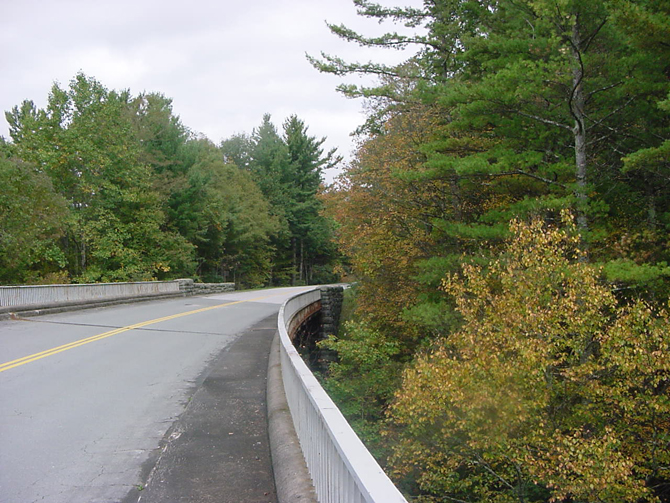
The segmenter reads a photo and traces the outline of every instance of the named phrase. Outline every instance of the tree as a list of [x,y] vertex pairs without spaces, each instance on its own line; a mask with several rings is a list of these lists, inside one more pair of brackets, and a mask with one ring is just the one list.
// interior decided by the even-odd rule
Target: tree
[[324,383],[326,391],[338,404],[339,408],[362,440],[377,458],[386,459],[390,450],[380,433],[379,423],[383,420],[386,407],[397,389],[400,380],[403,363],[398,357],[402,350],[400,342],[392,339],[363,321],[355,321],[349,320],[346,327],[346,336],[340,337],[332,335],[327,339],[318,343],[319,347],[336,352],[339,358],[328,366],[327,378]]
[[[425,157],[416,147],[431,136],[435,118],[427,108],[417,108],[410,112],[397,114],[385,123],[383,131],[361,144],[354,160],[344,171],[335,186],[328,189],[327,214],[337,222],[336,239],[341,250],[349,260],[353,274],[361,283],[358,289],[358,312],[365,315],[374,327],[391,331],[394,338],[415,339],[425,326],[412,328],[419,324],[417,319],[409,320],[407,310],[418,303],[420,296],[427,291],[417,278],[419,261],[430,259],[439,253],[447,254],[447,246],[433,230],[432,224],[434,219],[443,217],[452,208],[448,197],[449,185],[437,180],[417,183],[416,178],[406,175],[421,173]],[[431,290],[436,289],[444,272],[428,280]]]
[[328,246],[331,240],[327,222],[321,214],[322,206],[320,200],[316,197],[322,182],[322,173],[324,169],[332,168],[341,161],[341,157],[336,156],[336,149],[332,149],[325,155],[321,147],[327,138],[318,139],[308,135],[308,127],[294,115],[285,120],[283,140],[287,148],[290,164],[284,184],[291,199],[289,211],[289,227],[292,235],[293,261],[293,284],[307,282],[311,280],[313,266],[317,264],[320,254],[325,255],[332,253]]
[[58,273],[65,265],[65,257],[58,245],[59,238],[64,234],[67,210],[66,201],[54,191],[50,179],[33,166],[18,159],[6,157],[0,151],[0,184],[3,188],[0,195],[0,282],[7,284],[38,283],[43,281],[52,282],[64,282],[67,278]]
[[68,91],[53,85],[46,109],[38,111],[30,101],[6,114],[17,153],[22,159],[35,163],[39,171],[51,179],[55,190],[67,200],[70,208],[63,248],[67,258],[69,273],[80,281],[136,280],[158,278],[168,274],[173,263],[188,264],[192,248],[182,238],[164,229],[165,219],[161,198],[154,187],[153,173],[140,159],[142,151],[131,121],[129,92],[109,91],[94,79],[79,74],[71,81]]
[[272,283],[277,284],[288,284],[293,274],[292,266],[291,241],[291,235],[289,227],[289,220],[292,202],[288,187],[285,182],[289,179],[290,161],[287,148],[271,120],[271,116],[267,113],[263,118],[261,125],[251,133],[251,152],[249,164],[249,170],[265,197],[270,202],[272,215],[276,218],[278,225],[277,231],[273,239],[272,244],[275,250],[272,267]]
[[[363,0],[354,0],[361,15],[384,21],[397,21],[409,27],[424,26],[424,34],[409,36],[390,33],[380,37],[366,37],[342,26],[331,26],[334,33],[347,40],[367,46],[400,47],[415,44],[423,49],[409,63],[391,67],[372,63],[352,64],[331,56],[311,60],[318,69],[337,74],[365,73],[383,76],[378,87],[340,86],[345,94],[380,100],[389,109],[400,109],[417,100],[434,107],[442,119],[436,136],[420,148],[427,156],[425,177],[449,179],[455,200],[479,191],[503,193],[507,204],[487,207],[466,225],[445,226],[457,238],[481,223],[499,226],[513,216],[569,206],[576,210],[585,245],[591,247],[593,260],[606,261],[614,258],[613,243],[621,235],[608,224],[615,219],[617,228],[637,229],[641,223],[666,228],[656,216],[666,213],[666,185],[655,167],[641,172],[624,166],[624,159],[636,159],[635,152],[655,152],[667,139],[668,121],[660,106],[668,94],[665,62],[670,56],[667,43],[670,11],[658,2],[633,2],[624,0],[575,2],[496,1],[475,3],[458,0],[426,3],[423,9],[388,8]],[[659,272],[668,258],[658,245],[662,239],[653,230],[645,241],[657,252],[645,261],[658,264]],[[611,280],[616,280],[615,268],[610,268]],[[631,176],[634,170],[643,176]]]
[[189,148],[197,150],[196,161],[189,169],[186,175],[188,182],[184,189],[177,193],[172,201],[171,216],[180,233],[196,246],[199,264],[197,273],[206,280],[223,281],[232,280],[242,285],[257,287],[269,282],[271,257],[273,251],[270,241],[276,230],[276,221],[270,214],[270,206],[249,173],[224,162],[219,150],[209,140],[194,140]]
[[430,501],[668,501],[670,480],[666,472],[670,454],[657,443],[670,432],[668,391],[670,372],[668,353],[670,321],[666,311],[657,311],[642,302],[618,308],[616,298],[599,280],[600,270],[582,260],[577,227],[568,221],[566,228],[548,227],[536,220],[530,224],[515,221],[505,251],[486,269],[467,265],[462,276],[449,276],[443,286],[454,297],[464,325],[437,344],[405,372],[403,384],[392,407],[391,418],[397,440],[392,462],[399,477],[414,473],[419,492],[430,495]]
[[[647,356],[664,345],[665,314],[661,309],[668,296],[668,198],[666,170],[667,114],[668,6],[657,1],[425,1],[423,8],[390,8],[362,0],[354,0],[362,16],[424,29],[412,37],[393,32],[370,38],[339,25],[330,27],[341,38],[366,46],[397,48],[416,44],[421,50],[403,64],[350,63],[329,55],[310,59],[318,69],[340,75],[360,73],[381,77],[373,87],[339,86],[346,95],[366,98],[371,113],[356,161],[330,196],[339,239],[361,283],[358,312],[374,329],[365,348],[379,338],[400,348],[387,369],[418,351],[417,370],[409,370],[392,415],[395,427],[387,432],[387,444],[397,448],[396,468],[427,500],[494,501],[563,499],[567,501],[592,501],[599,489],[604,500],[621,501],[662,496],[665,484],[653,446],[668,424],[631,417],[636,434],[628,434],[620,418],[624,400],[608,411],[594,406],[584,424],[581,405],[599,402],[593,394],[583,399],[598,387],[584,376],[553,396],[547,411],[522,375],[507,374],[505,365],[524,371],[541,357],[517,349],[495,353],[496,347],[506,348],[507,318],[529,324],[546,314],[534,301],[556,290],[555,331],[583,342],[593,336],[596,348],[621,323],[629,329],[633,319],[643,319],[651,329],[636,339]],[[555,222],[563,208],[572,208],[577,220],[568,240],[574,262],[553,269],[536,254],[537,266],[527,278],[513,262],[504,264],[516,275],[508,278],[497,256],[509,248],[507,223],[514,218]],[[486,313],[492,325],[481,349],[462,349],[477,326],[474,321]],[[441,277],[464,274],[466,287],[446,300],[438,287]],[[563,268],[588,279],[581,287],[556,279]],[[632,439],[641,432],[654,432],[644,439],[645,453],[629,463],[636,454]],[[654,406],[665,407],[663,389],[643,388]],[[585,364],[570,362],[580,372],[605,363],[596,355]],[[599,263],[614,293],[596,280],[595,265]],[[551,418],[558,431],[533,427],[562,411],[567,415]],[[603,378],[601,393],[616,395],[614,382]],[[573,320],[560,318],[561,309],[587,325],[580,329]],[[469,318],[461,311],[469,304],[482,307]],[[452,398],[445,390],[452,381],[462,386]],[[573,311],[564,301],[588,296]],[[644,296],[654,307],[645,319],[646,306],[637,299]],[[620,310],[615,300],[632,302],[628,312]],[[665,362],[658,360],[654,372],[663,376]],[[344,343],[342,358],[346,362],[353,350]],[[546,445],[531,435],[534,430],[549,439]],[[620,382],[641,382],[632,372]],[[483,361],[467,366],[471,352]],[[505,289],[488,267],[506,279]],[[535,279],[547,285],[541,297]],[[583,459],[598,459],[590,468]],[[358,341],[362,331],[349,334]],[[602,425],[617,424],[611,432]],[[509,405],[501,396],[510,392]],[[581,483],[588,479],[597,490]]]
[[445,272],[445,260],[435,260],[437,254],[456,253],[432,228],[432,222],[451,210],[448,185],[439,180],[417,183],[410,173],[420,173],[426,157],[415,148],[431,135],[435,118],[426,107],[417,107],[410,111],[392,114],[375,137],[361,143],[354,160],[324,195],[327,213],[336,222],[335,233],[339,248],[346,258],[348,270],[357,280],[355,314],[338,336],[322,343],[337,354],[337,361],[328,367],[325,386],[358,434],[383,465],[394,440],[382,436],[383,418],[400,380],[402,371],[418,348],[453,324],[451,310],[446,306],[444,293],[436,291]]
[[318,140],[307,133],[308,129],[303,122],[295,116],[289,117],[284,124],[283,136],[279,134],[271,119],[270,115],[266,113],[260,126],[249,136],[237,135],[223,142],[221,148],[225,159],[233,162],[250,173],[265,197],[270,203],[277,230],[273,237],[272,244],[274,251],[272,271],[272,282],[276,284],[297,284],[323,280],[330,276],[326,270],[336,254],[331,244],[330,223],[321,214],[321,203],[317,196],[322,178],[322,170],[341,162],[333,150],[325,154],[321,146],[326,138]]
[[187,167],[181,157],[183,149],[190,136],[188,129],[182,124],[178,116],[173,115],[172,100],[159,93],[143,93],[129,100],[127,112],[133,125],[135,140],[139,142],[140,146],[139,162],[152,168],[155,173],[159,174],[167,172],[173,175],[184,173]]
[[250,136],[241,132],[223,141],[222,142],[220,148],[224,156],[224,160],[228,163],[236,165],[239,169],[248,169],[251,163],[251,159],[252,141]]

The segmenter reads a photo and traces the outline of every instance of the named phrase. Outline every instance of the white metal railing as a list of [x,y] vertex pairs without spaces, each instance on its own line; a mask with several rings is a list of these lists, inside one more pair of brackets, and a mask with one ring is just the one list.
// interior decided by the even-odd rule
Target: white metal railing
[[55,304],[65,304],[86,301],[109,300],[147,295],[174,293],[179,292],[179,283],[175,281],[156,281],[154,282],[137,282],[115,283],[55,285],[19,286],[0,286],[0,308],[39,306]]
[[280,309],[278,321],[282,375],[286,396],[300,444],[320,503],[393,503],[406,501],[352,429],[342,414],[315,378],[292,344],[287,329],[293,317],[305,307],[321,299],[319,289],[309,291],[291,298]]

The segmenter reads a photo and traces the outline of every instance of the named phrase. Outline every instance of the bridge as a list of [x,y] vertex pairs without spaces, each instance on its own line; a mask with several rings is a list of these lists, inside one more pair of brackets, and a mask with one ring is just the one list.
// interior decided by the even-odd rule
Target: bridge
[[[14,407],[18,418],[9,413],[0,430],[4,446],[6,438],[16,436],[11,425],[23,422],[16,387],[33,382],[34,376],[23,367],[32,364],[45,375],[50,372],[43,361],[59,357],[66,360],[61,366],[72,365],[76,375],[67,378],[75,381],[85,364],[69,362],[71,349],[93,346],[119,339],[118,334],[134,331],[154,331],[161,335],[159,345],[178,344],[170,353],[160,353],[169,365],[182,367],[191,357],[186,354],[195,346],[205,353],[191,358],[210,358],[222,352],[228,343],[219,338],[224,313],[231,332],[249,330],[259,333],[258,322],[266,321],[265,332],[272,334],[267,367],[267,414],[272,483],[276,499],[266,490],[267,501],[372,502],[401,502],[405,500],[358,438],[293,346],[292,339],[301,326],[322,310],[322,290],[318,288],[293,288],[241,293],[231,292],[232,284],[196,285],[190,280],[181,281],[98,285],[70,285],[63,287],[0,287],[0,317],[10,321],[0,322],[0,373],[1,397],[8,412]],[[171,429],[163,428],[161,441],[154,431],[142,447],[115,447],[115,452],[132,451],[133,457],[125,456],[126,464],[135,464],[137,470],[126,470],[124,482],[114,481],[105,475],[95,479],[105,488],[86,486],[85,478],[66,491],[56,492],[44,487],[27,499],[30,489],[20,484],[40,487],[40,483],[31,480],[25,473],[17,480],[8,480],[7,469],[29,450],[38,458],[40,450],[22,447],[4,449],[0,457],[0,500],[5,501],[33,501],[34,495],[46,501],[151,501],[159,492],[156,482],[128,490],[128,477],[152,478],[141,472],[148,470],[155,480],[175,475],[149,455],[157,450],[145,444],[170,441],[188,433],[183,424],[174,422]],[[50,338],[46,328],[74,327],[77,331],[86,326],[115,328],[87,337],[72,336],[67,341],[59,330]],[[88,311],[83,319],[80,314],[75,321],[53,313],[85,307],[121,305]],[[38,326],[42,334],[28,337],[24,333],[16,348],[15,333],[27,326]],[[38,424],[49,423],[51,414],[58,418],[59,412],[46,408]],[[239,494],[220,495],[216,501],[247,501]],[[69,471],[57,474],[58,483],[65,486]],[[193,362],[194,369],[182,369],[192,375],[203,369]],[[64,343],[42,350],[50,344],[43,340],[57,340]],[[199,340],[184,345],[184,334]],[[197,393],[188,398],[192,404],[203,398]],[[109,318],[131,316],[113,324]],[[182,323],[187,319],[193,319],[187,331]],[[167,367],[161,368],[153,372],[164,375]],[[28,462],[41,467],[39,458]],[[193,497],[190,501],[215,501]],[[223,362],[223,369],[233,368],[231,364]],[[219,454],[219,456],[234,456],[236,452]],[[51,470],[46,465],[39,468],[42,472]],[[4,379],[14,369],[17,375]],[[47,314],[38,318],[28,317],[36,314]],[[157,501],[170,501],[163,495]],[[153,344],[150,351],[160,351]]]

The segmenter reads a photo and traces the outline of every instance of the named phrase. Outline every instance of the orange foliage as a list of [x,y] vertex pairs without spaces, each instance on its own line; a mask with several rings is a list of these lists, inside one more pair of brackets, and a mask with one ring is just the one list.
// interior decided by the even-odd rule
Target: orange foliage
[[440,196],[442,182],[434,181],[415,184],[406,175],[422,171],[424,157],[416,148],[429,138],[435,118],[423,107],[398,115],[388,122],[383,133],[361,143],[356,158],[324,196],[328,214],[338,222],[337,239],[341,250],[350,260],[354,277],[361,281],[358,300],[358,310],[379,322],[401,331],[412,329],[402,318],[402,309],[415,303],[417,287],[413,279],[415,262],[430,255],[429,251],[434,245],[430,220],[435,207],[429,200]]

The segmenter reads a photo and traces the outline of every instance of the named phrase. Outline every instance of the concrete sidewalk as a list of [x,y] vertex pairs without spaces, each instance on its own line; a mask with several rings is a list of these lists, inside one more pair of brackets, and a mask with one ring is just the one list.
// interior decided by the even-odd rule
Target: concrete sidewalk
[[252,327],[212,361],[202,383],[191,398],[184,412],[167,433],[160,452],[146,467],[145,482],[130,493],[124,502],[160,503],[204,502],[231,503],[276,503],[277,499],[269,446],[266,401],[266,380],[271,342],[277,329],[277,316],[273,315]]

